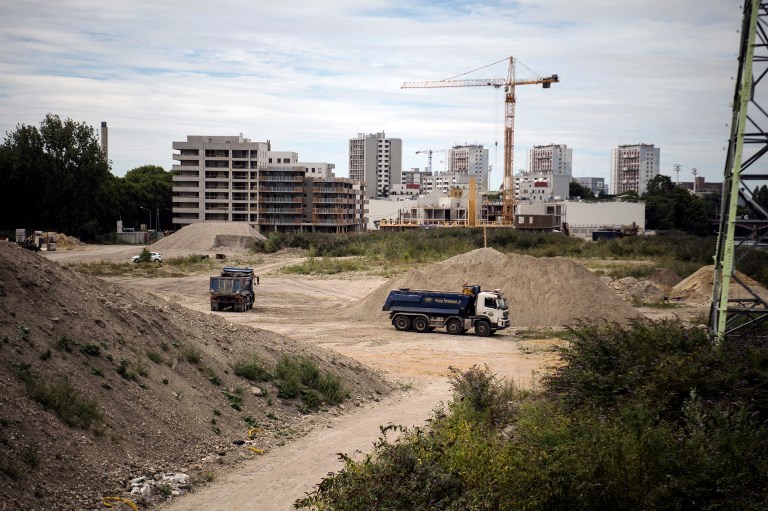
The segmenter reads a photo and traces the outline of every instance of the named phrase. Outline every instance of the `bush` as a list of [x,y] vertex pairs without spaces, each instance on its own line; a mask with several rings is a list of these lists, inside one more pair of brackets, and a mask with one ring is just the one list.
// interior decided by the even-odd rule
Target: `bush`
[[276,384],[278,388],[278,396],[290,399],[301,397],[306,407],[313,410],[319,408],[320,401],[330,404],[337,404],[346,399],[347,393],[343,386],[343,382],[341,378],[333,373],[321,371],[315,361],[305,356],[291,356],[285,355],[279,359],[275,369]]
[[272,377],[264,367],[259,357],[255,353],[249,357],[250,358],[237,360],[233,365],[233,371],[236,376],[242,377],[255,382],[269,381]]
[[[463,372],[453,370],[451,380],[455,396],[448,410],[435,409],[429,428],[399,429],[403,434],[393,443],[382,437],[371,454],[358,462],[342,455],[346,466],[322,481],[313,492],[295,506],[332,511],[359,509],[530,510],[576,510],[729,509],[756,510],[768,508],[768,484],[764,479],[768,464],[768,345],[757,338],[746,338],[715,348],[701,331],[683,328],[679,323],[665,322],[649,325],[590,327],[576,330],[572,346],[563,351],[564,363],[546,382],[546,394],[513,392],[486,369],[475,367]],[[504,412],[491,421],[484,420],[499,405]]]

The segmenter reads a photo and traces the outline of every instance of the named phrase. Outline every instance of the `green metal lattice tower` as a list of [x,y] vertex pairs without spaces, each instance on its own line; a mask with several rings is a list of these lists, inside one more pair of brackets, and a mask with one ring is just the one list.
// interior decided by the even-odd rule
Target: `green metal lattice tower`
[[768,151],[768,111],[761,103],[760,92],[768,91],[765,81],[768,73],[768,5],[759,0],[744,0],[738,70],[733,105],[733,115],[724,175],[722,202],[716,251],[712,302],[709,324],[710,333],[714,341],[721,342],[731,337],[737,337],[754,330],[768,320],[768,303],[736,271],[739,263],[753,251],[768,248],[768,213],[752,198],[752,186],[768,181],[767,163],[763,157]]

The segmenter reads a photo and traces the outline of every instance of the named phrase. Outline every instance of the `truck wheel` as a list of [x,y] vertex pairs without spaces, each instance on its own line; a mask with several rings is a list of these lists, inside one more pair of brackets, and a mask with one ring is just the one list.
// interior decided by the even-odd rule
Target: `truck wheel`
[[454,335],[458,335],[463,333],[463,325],[460,319],[453,318],[446,321],[446,330],[448,334]]
[[491,328],[488,322],[484,320],[479,321],[475,322],[474,329],[477,336],[485,337],[491,335]]
[[211,302],[210,307],[211,311],[218,311],[218,307],[216,302]]
[[394,318],[393,323],[396,329],[400,331],[405,331],[410,330],[411,326],[411,322],[409,317],[401,315],[399,315]]
[[413,328],[416,332],[424,333],[428,331],[429,327],[429,323],[427,319],[423,317],[415,317],[412,322]]

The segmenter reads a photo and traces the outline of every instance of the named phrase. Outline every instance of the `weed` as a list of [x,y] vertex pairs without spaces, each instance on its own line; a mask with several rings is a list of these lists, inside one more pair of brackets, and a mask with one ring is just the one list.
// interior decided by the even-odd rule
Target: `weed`
[[162,484],[157,484],[155,487],[163,496],[167,498],[171,496],[172,494],[172,488],[170,484],[166,483],[160,483]]
[[257,355],[253,354],[249,358],[237,360],[233,366],[233,371],[236,376],[242,377],[255,382],[269,381],[272,377],[264,367],[261,361]]
[[275,375],[277,380],[278,396],[290,399],[300,397],[310,409],[319,407],[318,399],[330,404],[336,404],[342,402],[349,394],[344,390],[342,379],[333,373],[321,371],[315,361],[308,357],[294,357],[286,355],[280,358],[275,369]]
[[77,344],[77,342],[71,339],[66,336],[61,336],[58,340],[56,344],[56,348],[61,351],[72,352],[73,346]]
[[107,390],[111,390],[112,388],[112,387],[107,381],[101,383],[102,388],[106,389]]
[[19,326],[17,329],[19,339],[23,341],[28,342],[30,339],[30,330],[28,327],[24,326]]
[[45,361],[51,358],[52,354],[51,350],[49,349],[46,350],[46,351],[39,355],[40,360]]
[[266,413],[266,417],[270,419],[271,420],[278,420],[278,419],[277,415],[270,411]]
[[142,364],[138,360],[133,364],[129,361],[123,358],[121,359],[117,369],[117,373],[126,380],[134,381],[138,381],[139,376],[147,377],[148,373],[147,367]]
[[92,367],[91,366],[90,370],[92,374],[100,377],[104,378],[104,374],[102,370],[98,368]]
[[226,390],[222,390],[222,392],[226,398],[230,406],[235,410],[240,411],[242,406],[243,401],[241,396],[231,393]]
[[91,356],[99,356],[101,348],[98,344],[88,344],[80,346],[80,351],[85,354]]
[[147,356],[150,360],[151,361],[156,364],[160,364],[164,361],[163,357],[160,353],[153,351],[147,351]]
[[217,426],[212,424],[211,429],[216,435],[220,435],[221,433],[221,429]]
[[169,346],[166,341],[162,341],[160,344],[160,347],[162,351],[167,351],[169,350]]
[[93,423],[99,422],[103,418],[103,413],[95,400],[86,397],[80,393],[66,376],[58,376],[42,378],[35,373],[28,364],[14,364],[13,368],[17,377],[24,382],[28,393],[31,397],[45,407],[54,411],[67,425],[81,427],[86,429]]
[[207,377],[210,382],[215,385],[218,386],[221,384],[221,380],[214,370],[210,368],[207,368],[206,373],[207,371]]
[[196,346],[188,346],[183,350],[183,354],[188,363],[196,364],[201,361],[202,355],[200,348]]
[[217,409],[213,409],[213,412],[214,416],[221,416],[221,412]]
[[169,382],[168,378],[163,378],[162,382],[164,385],[168,385],[169,383]]
[[243,416],[243,421],[248,425],[253,428],[254,427],[259,427],[260,425],[256,419],[251,416],[245,416],[244,418]]

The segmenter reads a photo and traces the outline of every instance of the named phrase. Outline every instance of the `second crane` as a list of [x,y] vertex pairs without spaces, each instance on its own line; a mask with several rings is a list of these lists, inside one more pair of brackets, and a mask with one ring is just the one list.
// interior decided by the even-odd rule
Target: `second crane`
[[[508,74],[506,78],[480,79],[469,79],[459,80],[449,79],[436,81],[416,82],[404,82],[400,88],[438,88],[461,87],[491,86],[498,88],[503,86],[505,90],[505,116],[504,149],[503,211],[503,221],[512,225],[514,217],[514,185],[513,178],[514,144],[515,85],[542,84],[543,88],[550,88],[551,84],[559,82],[558,75],[519,80],[515,78],[515,59],[510,55],[509,60]],[[501,61],[489,65],[497,64]]]

